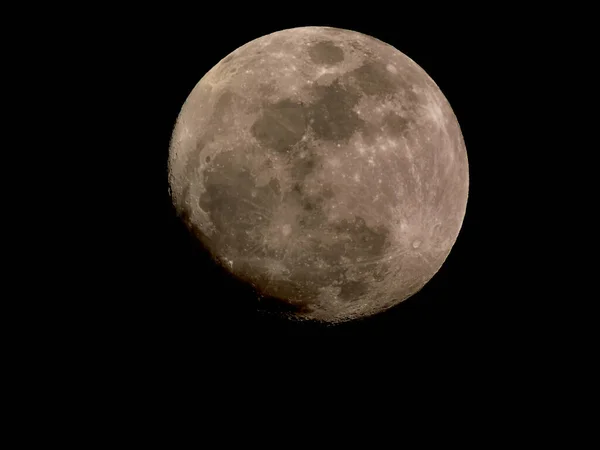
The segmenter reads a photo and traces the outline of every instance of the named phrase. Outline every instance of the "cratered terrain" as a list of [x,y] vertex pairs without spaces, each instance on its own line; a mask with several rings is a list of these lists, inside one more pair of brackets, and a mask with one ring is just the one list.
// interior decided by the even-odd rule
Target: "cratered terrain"
[[218,263],[237,278],[253,286],[259,295],[287,304],[290,317],[327,322],[341,322],[382,312],[418,292],[442,266],[457,239],[465,214],[469,183],[467,154],[458,121],[442,92],[422,68],[395,48],[372,37],[352,31],[326,27],[301,27],[273,33],[252,41],[227,55],[198,82],[181,109],[172,137],[169,158],[169,181],[173,205],[183,221]]

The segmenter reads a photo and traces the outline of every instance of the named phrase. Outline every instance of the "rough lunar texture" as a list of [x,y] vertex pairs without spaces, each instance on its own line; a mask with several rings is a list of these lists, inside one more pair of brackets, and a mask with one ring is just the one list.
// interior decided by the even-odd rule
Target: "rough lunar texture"
[[169,163],[169,178],[173,203],[187,225],[224,267],[265,296],[287,303],[293,317],[329,322],[339,322],[380,312],[408,298],[424,286],[440,268],[452,248],[462,224],[468,196],[468,162],[463,138],[453,110],[433,80],[413,61],[394,48],[374,38],[348,30],[320,27],[305,27],[281,31],[254,40],[225,57],[202,78],[183,105],[172,138]]

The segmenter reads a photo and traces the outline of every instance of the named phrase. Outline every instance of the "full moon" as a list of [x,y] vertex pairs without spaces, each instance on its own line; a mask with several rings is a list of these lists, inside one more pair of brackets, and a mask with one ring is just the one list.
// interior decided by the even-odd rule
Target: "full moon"
[[381,312],[414,295],[439,271],[456,241],[466,210],[469,180],[467,153],[458,121],[442,91],[421,67],[395,48],[375,38],[357,32],[329,27],[301,27],[276,32],[249,42],[222,59],[196,85],[182,107],[172,135],[168,165],[171,197],[177,213],[218,264],[242,281],[251,285],[258,295],[284,304],[287,317],[330,323],[347,321]]

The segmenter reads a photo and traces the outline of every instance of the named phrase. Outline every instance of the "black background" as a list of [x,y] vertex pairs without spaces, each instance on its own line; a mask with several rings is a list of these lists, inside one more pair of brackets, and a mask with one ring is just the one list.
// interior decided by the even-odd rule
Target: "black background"
[[[557,107],[557,100],[585,96],[584,78],[573,70],[583,60],[570,52],[588,38],[568,47],[566,37],[589,13],[581,9],[572,17],[544,6],[482,5],[393,4],[243,3],[213,3],[192,6],[180,4],[109,7],[105,5],[31,7],[21,16],[26,24],[8,32],[7,47],[20,57],[5,71],[28,76],[24,90],[8,84],[5,90],[33,94],[16,116],[25,130],[6,130],[20,142],[4,152],[24,154],[27,164],[5,167],[5,173],[18,175],[8,193],[34,216],[26,221],[17,212],[7,214],[3,221],[27,229],[25,239],[5,232],[7,240],[17,244],[19,258],[7,262],[25,269],[5,295],[8,307],[16,303],[22,315],[3,314],[4,323],[14,326],[6,344],[19,358],[6,366],[27,384],[23,389],[7,384],[22,408],[48,422],[55,433],[79,427],[58,413],[66,408],[84,424],[99,424],[86,438],[96,439],[112,429],[135,430],[136,418],[145,430],[134,437],[154,436],[170,416],[180,429],[199,428],[198,440],[214,428],[219,439],[248,437],[236,427],[248,423],[261,438],[292,428],[294,438],[311,428],[353,436],[371,416],[379,428],[402,429],[401,411],[414,416],[428,427],[428,435],[447,437],[429,423],[447,395],[454,397],[442,413],[445,419],[476,436],[486,422],[497,430],[484,436],[495,439],[541,422],[539,437],[552,434],[542,411],[563,423],[563,417],[588,408],[561,406],[562,399],[589,404],[589,392],[578,393],[598,351],[586,351],[597,328],[584,306],[595,303],[594,293],[572,294],[583,280],[584,259],[557,256],[567,246],[589,251],[584,235],[595,222],[568,234],[569,208],[580,209],[565,192],[568,177],[590,162],[594,146],[575,147],[570,141],[575,134],[593,135],[593,128],[566,127],[566,118],[582,116],[579,110]],[[383,314],[332,328],[284,322],[256,313],[250,293],[213,267],[176,219],[168,195],[166,166],[170,137],[181,106],[197,82],[217,61],[248,41],[281,29],[307,25],[336,26],[369,34],[398,48],[426,70],[449,100],[463,131],[469,159],[470,189],[465,220],[459,237],[443,268],[418,294]],[[25,198],[20,189],[38,179],[28,171],[36,167],[50,179]],[[558,147],[551,142],[561,128],[569,132],[569,145]],[[548,166],[571,161],[580,166],[574,172]],[[34,134],[42,140],[35,157],[30,151]],[[405,404],[413,396],[418,396],[421,412]],[[156,416],[158,424],[148,433],[147,416]],[[49,436],[28,423],[28,434]],[[36,158],[39,153],[57,165],[56,169]],[[76,148],[71,156],[62,150],[69,145]],[[97,410],[99,421],[84,413]],[[290,419],[290,408],[300,414]],[[342,417],[342,426],[330,426]],[[279,419],[286,427],[272,426]]]
[[[103,321],[98,343],[109,342],[125,357],[149,357],[197,368],[243,367],[242,371],[274,370],[287,362],[314,372],[332,364],[348,364],[357,375],[380,365],[402,371],[413,357],[449,366],[494,367],[505,357],[524,362],[533,356],[529,349],[539,341],[526,325],[532,313],[544,314],[521,275],[525,258],[514,255],[514,234],[525,235],[525,224],[513,220],[521,214],[512,184],[523,175],[506,158],[506,148],[515,149],[516,130],[509,132],[519,113],[513,99],[515,68],[519,68],[519,85],[530,79],[524,68],[529,56],[519,14],[509,17],[480,12],[477,17],[458,11],[440,11],[427,15],[406,11],[397,15],[378,10],[324,10],[308,7],[302,11],[285,11],[285,4],[277,15],[255,6],[235,8],[231,11],[203,10],[146,11],[134,17],[112,18],[97,45],[107,62],[96,67],[105,77],[107,99],[99,98],[106,126],[112,132],[105,151],[110,167],[110,177],[102,179],[102,191],[111,193],[104,236],[97,236],[95,249],[102,276],[94,281],[93,306],[86,309],[90,321]],[[254,297],[248,289],[215,268],[207,254],[196,247],[175,215],[169,196],[166,170],[169,142],[180,107],[201,77],[221,59],[246,42],[277,30],[305,25],[324,25],[356,30],[387,42],[413,59],[434,79],[454,109],[462,130],[469,158],[470,188],[465,220],[457,242],[442,268],[420,292],[384,314],[336,326],[322,326],[284,321],[257,312]]]
[[[135,436],[154,436],[169,416],[181,428],[197,427],[220,438],[247,438],[237,427],[246,424],[262,437],[293,427],[294,438],[312,428],[351,436],[368,418],[376,420],[378,428],[402,429],[401,412],[408,412],[428,427],[428,435],[445,436],[428,422],[448,395],[452,398],[442,416],[475,436],[485,422],[498,429],[485,437],[504,436],[508,428],[528,429],[537,419],[545,436],[549,428],[537,412],[553,414],[562,399],[589,399],[587,392],[575,395],[597,353],[587,351],[597,326],[581,324],[598,316],[584,312],[584,304],[595,304],[593,294],[573,295],[582,278],[583,259],[557,257],[565,247],[588,248],[582,229],[568,235],[568,208],[579,209],[565,193],[567,170],[550,170],[549,162],[587,164],[592,147],[552,146],[557,130],[566,127],[570,134],[594,132],[564,125],[573,109],[556,109],[556,97],[578,96],[582,78],[570,71],[579,62],[562,45],[567,17],[548,17],[548,7],[529,12],[509,5],[464,8],[400,4],[228,4],[167,5],[76,10],[65,6],[61,22],[36,14],[50,31],[28,45],[45,50],[40,57],[19,51],[21,60],[30,62],[28,88],[33,94],[18,119],[26,126],[16,149],[32,161],[4,169],[19,174],[37,165],[60,187],[55,193],[45,184],[24,201],[20,189],[30,181],[20,176],[10,192],[32,214],[27,249],[15,238],[26,275],[15,280],[22,321],[8,314],[2,318],[16,326],[9,342],[19,357],[18,368],[31,396],[46,400],[42,418],[59,417],[55,408],[68,407],[84,422],[95,421],[81,411],[97,408],[99,427],[128,429],[154,415],[159,425]],[[305,25],[324,25],[356,30],[387,42],[413,59],[434,79],[452,106],[463,132],[469,160],[470,186],[466,215],[458,240],[442,268],[420,292],[384,314],[330,327],[283,321],[257,312],[249,290],[215,268],[207,254],[196,246],[175,216],[168,193],[167,162],[170,138],[180,109],[197,82],[223,57],[248,41],[278,30]],[[32,159],[30,137],[41,136],[40,153],[61,165],[60,171]],[[559,408],[558,418],[585,408]],[[73,155],[60,159],[67,144],[76,147]],[[25,227],[17,213],[4,220]],[[416,395],[422,411],[406,405]],[[37,412],[32,403],[19,400],[23,407]],[[107,434],[102,429],[87,438]]]

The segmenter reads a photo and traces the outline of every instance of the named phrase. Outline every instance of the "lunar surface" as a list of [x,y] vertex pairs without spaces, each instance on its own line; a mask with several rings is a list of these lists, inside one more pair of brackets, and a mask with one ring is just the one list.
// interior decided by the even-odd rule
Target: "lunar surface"
[[172,136],[169,158],[169,180],[172,199],[178,214],[215,260],[237,278],[252,285],[258,294],[285,304],[288,317],[326,322],[342,322],[382,312],[418,292],[442,266],[457,239],[466,210],[469,180],[466,149],[457,119],[444,95],[424,70],[397,49],[373,37],[347,30],[324,27],[304,27],[280,31],[254,40],[227,55],[200,80],[183,105]]

